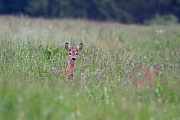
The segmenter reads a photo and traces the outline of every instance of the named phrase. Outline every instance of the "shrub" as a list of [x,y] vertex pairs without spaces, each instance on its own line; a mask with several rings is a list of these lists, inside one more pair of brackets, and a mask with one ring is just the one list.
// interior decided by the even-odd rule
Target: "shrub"
[[152,25],[165,25],[174,24],[178,24],[179,22],[177,17],[171,14],[169,15],[162,15],[162,16],[158,14],[156,16],[150,20],[146,21],[145,20],[145,24]]

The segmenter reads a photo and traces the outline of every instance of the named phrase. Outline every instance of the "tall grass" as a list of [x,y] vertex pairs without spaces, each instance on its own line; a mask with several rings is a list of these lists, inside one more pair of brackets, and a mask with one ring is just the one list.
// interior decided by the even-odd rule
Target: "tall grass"
[[[20,18],[9,16],[1,16],[0,19],[0,106],[0,119],[5,120],[13,119],[22,120],[28,119],[33,120],[57,119],[72,120],[76,119],[80,120],[89,119],[105,119],[109,120],[130,119],[142,120],[147,119],[160,119],[164,120],[175,119],[180,119],[180,87],[179,89],[180,81],[180,25],[156,26],[148,26],[126,25],[115,23],[101,23],[84,20],[48,20],[40,19]],[[50,70],[53,68],[63,70],[66,65],[68,55],[64,47],[65,42],[70,42],[74,47],[83,41],[84,46],[83,50],[79,53],[79,57],[75,69],[75,82],[73,83],[67,79],[64,75],[54,73]]]

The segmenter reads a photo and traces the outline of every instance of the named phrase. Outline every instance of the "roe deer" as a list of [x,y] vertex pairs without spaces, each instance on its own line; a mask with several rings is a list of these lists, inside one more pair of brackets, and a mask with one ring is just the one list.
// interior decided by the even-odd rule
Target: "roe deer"
[[65,69],[66,70],[62,72],[65,73],[68,78],[72,80],[73,80],[73,73],[75,64],[78,56],[78,52],[83,48],[83,44],[81,43],[75,48],[71,48],[71,47],[68,42],[67,44],[66,42],[65,47],[66,49],[69,53],[69,57],[67,65]]

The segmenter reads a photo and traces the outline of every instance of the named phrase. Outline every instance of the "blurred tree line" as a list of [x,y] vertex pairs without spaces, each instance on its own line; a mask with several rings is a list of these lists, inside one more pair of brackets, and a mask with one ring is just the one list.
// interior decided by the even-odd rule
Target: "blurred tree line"
[[157,16],[161,16],[168,15],[174,16],[180,20],[180,0],[0,0],[0,14],[14,14],[16,15],[21,14],[30,16],[35,17],[56,18],[83,18],[96,20],[103,21],[116,21],[124,23],[145,23],[145,21],[149,20]]

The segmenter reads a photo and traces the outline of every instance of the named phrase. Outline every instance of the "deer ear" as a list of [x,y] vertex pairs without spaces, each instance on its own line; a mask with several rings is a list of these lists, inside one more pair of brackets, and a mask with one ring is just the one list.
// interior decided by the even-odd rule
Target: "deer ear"
[[81,42],[76,48],[77,51],[81,50],[83,48],[83,44]]
[[68,42],[67,44],[66,42],[65,46],[66,50],[69,50],[67,51],[71,50],[71,47]]

